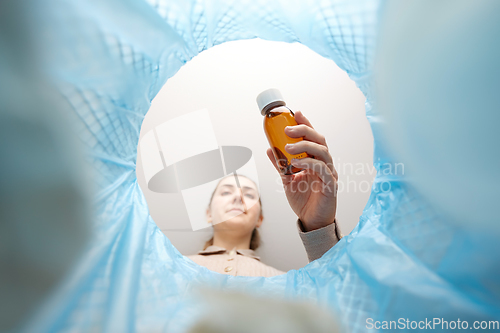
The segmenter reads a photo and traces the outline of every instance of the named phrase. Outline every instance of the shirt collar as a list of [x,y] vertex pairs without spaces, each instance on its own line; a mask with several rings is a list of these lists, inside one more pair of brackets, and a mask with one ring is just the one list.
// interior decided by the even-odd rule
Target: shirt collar
[[[204,250],[198,252],[198,254],[202,255],[206,255],[223,254],[230,252],[228,251],[222,247],[212,245],[208,247]],[[237,249],[236,252],[237,253],[241,255],[255,259],[260,261],[260,257],[256,255],[255,251],[250,249]]]

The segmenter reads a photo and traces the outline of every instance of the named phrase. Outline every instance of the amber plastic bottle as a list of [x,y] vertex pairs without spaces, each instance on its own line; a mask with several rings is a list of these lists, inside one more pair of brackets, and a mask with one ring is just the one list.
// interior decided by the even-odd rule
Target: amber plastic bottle
[[273,150],[274,156],[282,174],[288,175],[295,174],[303,169],[296,167],[291,164],[291,158],[301,159],[309,156],[307,153],[293,154],[288,153],[285,149],[285,145],[291,143],[295,143],[303,140],[303,138],[292,138],[285,134],[285,127],[298,125],[295,120],[293,111],[287,107],[279,90],[275,89],[269,89],[264,91],[257,96],[257,103],[261,112],[264,117],[264,130],[270,145]]

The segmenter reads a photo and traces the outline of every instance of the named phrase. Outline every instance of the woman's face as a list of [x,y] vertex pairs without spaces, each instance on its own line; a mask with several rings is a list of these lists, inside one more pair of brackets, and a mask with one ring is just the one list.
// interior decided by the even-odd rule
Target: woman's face
[[209,223],[213,223],[214,229],[237,228],[243,231],[252,231],[255,227],[259,227],[263,221],[260,217],[260,207],[258,190],[253,182],[247,178],[242,176],[238,176],[238,180],[241,187],[241,191],[238,187],[234,176],[230,176],[222,180],[216,190],[212,199],[210,210],[206,210]]

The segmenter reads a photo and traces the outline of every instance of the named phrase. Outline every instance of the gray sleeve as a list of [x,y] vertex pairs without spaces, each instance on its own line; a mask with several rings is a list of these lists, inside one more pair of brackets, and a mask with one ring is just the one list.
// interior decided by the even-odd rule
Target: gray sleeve
[[335,218],[334,222],[322,228],[306,232],[304,231],[302,223],[300,219],[297,219],[297,226],[300,237],[304,245],[308,258],[309,262],[313,261],[321,257],[331,248],[343,237],[338,226],[337,220]]

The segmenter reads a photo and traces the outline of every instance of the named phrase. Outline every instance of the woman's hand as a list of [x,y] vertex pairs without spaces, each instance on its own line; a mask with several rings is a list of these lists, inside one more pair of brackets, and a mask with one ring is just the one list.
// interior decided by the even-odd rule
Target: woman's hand
[[305,152],[315,158],[308,157],[291,162],[296,167],[304,169],[298,173],[291,175],[282,175],[277,164],[271,148],[267,148],[267,155],[280,175],[282,180],[288,201],[292,209],[300,219],[306,231],[310,231],[321,228],[334,222],[336,213],[337,195],[337,185],[338,175],[333,165],[333,161],[326,143],[325,137],[316,131],[301,111],[297,111],[293,114],[298,125],[285,128],[285,134],[292,138],[304,137],[302,141],[296,143],[291,147],[286,146],[285,150],[291,154],[297,154]]

